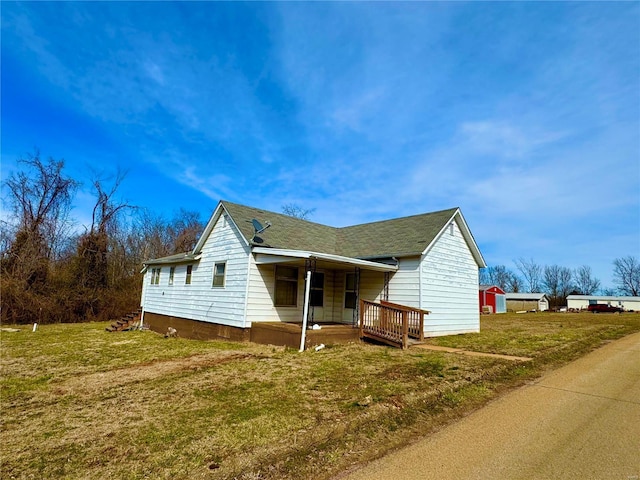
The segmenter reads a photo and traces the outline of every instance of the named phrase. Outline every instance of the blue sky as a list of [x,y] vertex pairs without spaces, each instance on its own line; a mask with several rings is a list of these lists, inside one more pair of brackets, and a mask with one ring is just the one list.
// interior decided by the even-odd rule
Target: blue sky
[[87,183],[76,199],[75,216],[83,222],[92,203],[88,179],[92,168],[111,175],[118,166],[129,171],[120,193],[129,202],[169,216],[181,207],[200,212],[205,220],[220,199],[278,211],[288,202],[315,209],[312,220],[337,227],[460,206],[488,263],[515,267],[512,261],[520,257],[574,268],[587,263],[606,286],[611,286],[612,259],[640,252],[640,4],[636,2],[439,2],[411,3],[60,2],[1,3],[2,179],[15,168],[16,160],[38,147],[44,157],[65,158],[69,173]]

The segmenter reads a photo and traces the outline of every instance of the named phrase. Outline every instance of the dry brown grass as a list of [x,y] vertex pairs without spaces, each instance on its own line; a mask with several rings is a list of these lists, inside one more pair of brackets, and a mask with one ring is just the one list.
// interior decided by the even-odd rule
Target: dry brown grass
[[407,351],[367,344],[355,344],[302,353],[258,345],[166,339],[149,332],[105,333],[104,324],[46,325],[33,334],[28,327],[17,332],[2,332],[1,478],[83,478],[262,479],[327,478],[435,429],[487,401],[502,390],[516,385],[614,338],[640,329],[640,316],[559,316],[539,314],[532,316],[496,316],[483,318],[483,333],[437,339],[432,342],[492,352],[534,356],[534,361],[522,364],[491,358],[478,358],[413,349]]

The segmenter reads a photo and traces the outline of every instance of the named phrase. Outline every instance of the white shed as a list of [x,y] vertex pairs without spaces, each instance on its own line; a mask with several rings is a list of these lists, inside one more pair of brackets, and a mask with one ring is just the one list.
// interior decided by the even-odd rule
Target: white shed
[[626,296],[608,296],[586,295],[569,295],[567,298],[567,306],[569,309],[582,310],[586,310],[590,304],[606,304],[622,308],[627,311],[640,311],[640,297]]

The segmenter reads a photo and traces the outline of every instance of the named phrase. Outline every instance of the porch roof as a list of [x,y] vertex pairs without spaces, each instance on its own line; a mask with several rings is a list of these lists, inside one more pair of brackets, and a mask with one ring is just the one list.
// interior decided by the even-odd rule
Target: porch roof
[[286,249],[280,249],[260,247],[253,247],[253,251],[257,264],[269,264],[290,262],[298,260],[314,259],[330,267],[331,265],[345,267],[347,266],[383,272],[394,272],[398,270],[398,266],[336,255],[316,252]]

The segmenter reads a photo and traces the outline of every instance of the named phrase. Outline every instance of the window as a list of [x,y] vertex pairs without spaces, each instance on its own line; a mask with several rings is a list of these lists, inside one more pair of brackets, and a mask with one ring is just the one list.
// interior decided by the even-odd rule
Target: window
[[323,307],[324,289],[324,273],[317,272],[313,272],[311,277],[310,300],[310,306],[319,307]]
[[186,285],[191,285],[192,271],[193,266],[191,265],[187,265],[187,268],[185,282]]
[[356,301],[357,297],[356,290],[356,277],[355,273],[346,273],[345,280],[345,301],[344,308],[355,309],[356,307]]
[[226,263],[214,263],[214,269],[212,287],[225,287],[225,277]]
[[170,269],[168,285],[173,285],[174,281],[175,267],[171,267]]
[[453,223],[449,225],[449,234],[453,236],[454,234],[454,227]]
[[294,267],[276,266],[275,302],[275,306],[297,306],[298,278],[298,268]]
[[160,280],[160,278],[161,268],[153,268],[152,270],[151,283],[153,285],[158,285]]

